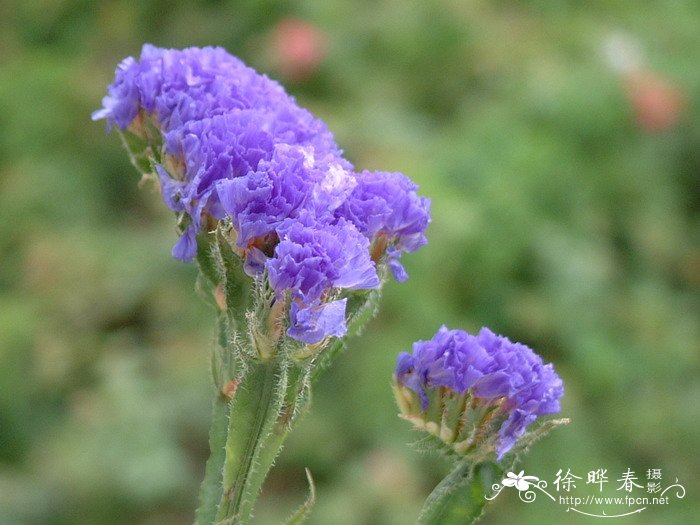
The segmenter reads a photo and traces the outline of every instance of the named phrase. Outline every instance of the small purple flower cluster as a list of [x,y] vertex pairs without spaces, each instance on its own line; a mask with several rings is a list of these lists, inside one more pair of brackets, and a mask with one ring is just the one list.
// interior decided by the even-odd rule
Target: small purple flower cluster
[[563,383],[550,364],[544,364],[541,358],[525,345],[513,342],[483,327],[476,337],[460,330],[449,330],[443,325],[431,341],[419,341],[413,344],[413,354],[403,352],[399,356],[395,374],[397,382],[418,394],[423,412],[428,408],[430,391],[443,386],[458,394],[468,394],[475,398],[500,407],[507,417],[498,431],[497,455],[499,459],[512,448],[537,416],[555,413],[561,409],[559,401],[563,394]]
[[246,273],[257,276],[267,272],[270,284],[280,298],[288,293],[291,297],[289,336],[310,344],[345,333],[345,299],[328,302],[335,289],[368,289],[380,286],[375,264],[385,260],[398,281],[408,278],[398,259],[402,252],[414,251],[426,243],[425,231],[430,220],[428,199],[417,195],[417,186],[401,173],[354,171],[323,122],[301,107],[274,81],[248,67],[221,48],[193,48],[172,51],[145,44],[139,61],[129,56],[118,65],[115,79],[103,101],[103,108],[93,113],[93,120],[101,119],[142,136],[147,122],[157,127],[164,147],[161,162],[155,166],[165,203],[171,209],[187,217],[189,223],[173,250],[173,256],[187,262],[197,254],[197,237],[207,218],[229,221],[236,234],[236,245],[245,261]]

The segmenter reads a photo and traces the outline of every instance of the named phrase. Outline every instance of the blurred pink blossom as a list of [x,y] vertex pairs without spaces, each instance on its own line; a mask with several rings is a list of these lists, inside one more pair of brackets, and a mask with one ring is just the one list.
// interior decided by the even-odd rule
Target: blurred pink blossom
[[666,130],[675,127],[678,123],[684,110],[685,102],[683,94],[680,89],[662,77],[649,71],[643,70],[627,74],[624,79],[627,93],[633,107],[638,125],[644,130],[651,132]]
[[328,50],[328,39],[326,34],[316,26],[299,18],[288,17],[281,20],[274,29],[272,41],[273,52],[277,67],[284,78],[294,82],[302,82],[311,77],[325,58]]
[[678,123],[685,108],[685,97],[681,89],[660,75],[652,71],[646,62],[646,57],[639,40],[631,35],[622,33],[616,33],[609,36],[604,43],[603,50],[608,63],[614,71],[620,75],[625,91],[634,111],[636,120],[640,128],[649,132],[661,131],[675,127]]

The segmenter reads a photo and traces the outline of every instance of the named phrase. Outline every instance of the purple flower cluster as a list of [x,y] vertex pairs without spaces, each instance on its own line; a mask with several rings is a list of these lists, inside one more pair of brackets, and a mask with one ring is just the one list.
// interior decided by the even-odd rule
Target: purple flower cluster
[[417,393],[424,411],[428,408],[428,394],[431,389],[445,387],[459,394],[470,393],[473,397],[490,402],[503,401],[502,408],[509,414],[498,432],[498,445],[497,452],[499,459],[512,448],[528,427],[538,416],[555,413],[560,410],[559,401],[563,394],[563,383],[550,364],[544,364],[541,358],[525,345],[513,342],[483,327],[476,337],[460,330],[449,330],[443,325],[431,341],[414,342],[412,355],[404,352],[399,355],[396,371],[397,381]]
[[398,259],[402,252],[414,251],[426,243],[425,231],[430,220],[428,199],[416,195],[417,186],[401,173],[355,172],[338,147],[325,124],[295,102],[278,83],[248,67],[221,48],[162,49],[146,44],[139,60],[129,57],[121,62],[101,108],[92,116],[144,137],[147,123],[157,127],[163,146],[161,162],[155,166],[164,201],[170,209],[185,216],[188,225],[173,249],[174,257],[188,262],[197,254],[197,236],[208,219],[229,221],[236,234],[236,244],[245,260],[246,273],[258,276],[265,272],[278,297],[291,296],[289,336],[311,344],[328,336],[345,334],[345,300],[334,300],[334,289],[367,289],[379,286],[376,264],[385,260],[399,282],[408,278]]
[[364,234],[370,238],[377,238],[381,243],[385,243],[390,267],[395,278],[401,282],[406,280],[408,276],[403,267],[398,261],[402,251],[412,252],[427,243],[425,231],[430,220],[428,199],[416,195],[417,186],[407,177],[400,173],[374,172],[364,171],[358,174],[358,183],[350,196],[337,210],[336,215],[347,217]]

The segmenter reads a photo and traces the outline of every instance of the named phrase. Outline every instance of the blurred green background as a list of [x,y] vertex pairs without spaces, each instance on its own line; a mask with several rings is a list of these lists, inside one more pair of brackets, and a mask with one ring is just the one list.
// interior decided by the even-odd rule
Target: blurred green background
[[[589,470],[607,467],[612,484],[630,466],[642,479],[648,468],[662,468],[666,485],[676,478],[689,490],[685,498],[622,520],[626,523],[693,523],[700,514],[697,475],[700,470],[699,226],[700,122],[700,5],[696,2],[518,1],[379,1],[221,2],[6,0],[0,4],[0,524],[190,524],[207,451],[210,398],[208,365],[215,318],[194,292],[195,269],[169,257],[176,235],[173,220],[155,191],[142,190],[116,135],[104,135],[104,123],[90,121],[121,58],[139,53],[144,41],[161,46],[220,45],[284,83],[300,102],[326,121],[357,168],[404,171],[434,200],[428,247],[403,258],[411,277],[405,284],[387,283],[382,312],[318,383],[311,408],[289,440],[258,505],[258,524],[277,523],[305,498],[304,466],[312,469],[319,496],[310,524],[408,524],[414,521],[423,500],[448,467],[407,447],[418,436],[397,416],[389,384],[397,353],[418,339],[429,339],[441,324],[475,331],[482,325],[529,345],[554,364],[567,385],[562,414],[573,422],[536,445],[522,467],[551,483],[560,467],[585,477]],[[527,505],[505,490],[482,523],[591,523],[544,498]]]

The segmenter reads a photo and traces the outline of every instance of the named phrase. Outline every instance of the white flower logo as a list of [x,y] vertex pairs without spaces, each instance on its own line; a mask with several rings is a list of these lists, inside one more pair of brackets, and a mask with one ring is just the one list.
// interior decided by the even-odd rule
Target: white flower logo
[[501,481],[502,485],[506,487],[514,487],[520,492],[525,491],[529,489],[532,482],[540,480],[535,476],[524,476],[524,470],[521,470],[517,475],[512,472],[508,472],[506,478]]

